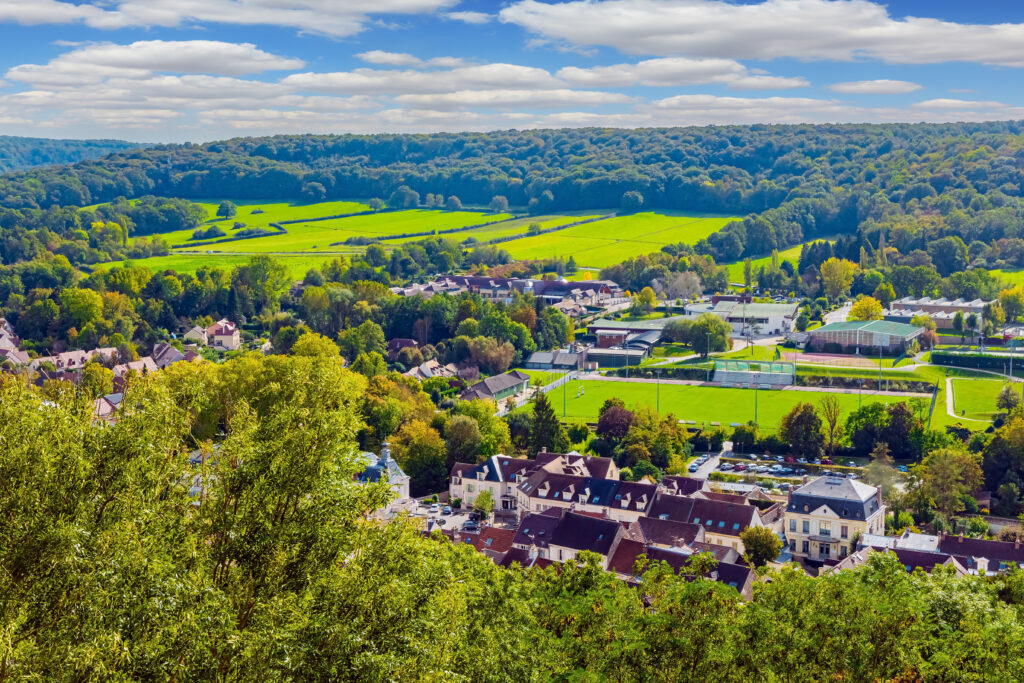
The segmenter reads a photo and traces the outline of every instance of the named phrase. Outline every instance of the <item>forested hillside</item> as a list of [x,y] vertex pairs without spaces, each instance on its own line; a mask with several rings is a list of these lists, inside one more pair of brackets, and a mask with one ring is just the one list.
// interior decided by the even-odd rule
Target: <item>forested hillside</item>
[[404,186],[419,194],[455,195],[465,204],[486,205],[497,196],[536,213],[609,207],[679,209],[749,215],[698,244],[698,251],[724,261],[764,254],[818,237],[858,233],[875,245],[882,231],[899,235],[901,252],[921,248],[929,240],[955,234],[967,244],[1014,238],[1023,233],[1024,149],[1021,123],[739,126],[637,130],[576,129],[421,135],[284,136],[236,139],[202,145],[174,145],[127,151],[72,166],[30,170],[0,178],[0,206],[25,212],[57,206],[82,206],[118,198],[160,195],[192,199],[220,197],[274,199],[388,198]]
[[138,143],[116,140],[85,140],[34,138],[10,136],[0,136],[0,172],[16,171],[37,166],[73,163],[85,160],[98,158],[110,153],[143,146]]
[[742,602],[735,588],[701,577],[715,565],[708,554],[693,562],[694,574],[679,576],[657,562],[635,568],[642,579],[633,587],[605,573],[592,553],[545,570],[502,569],[470,546],[422,536],[412,524],[379,524],[365,519],[390,493],[386,484],[357,485],[356,439],[367,380],[343,367],[336,351],[319,355],[271,356],[252,354],[224,363],[178,363],[157,374],[132,377],[115,425],[94,420],[86,391],[57,381],[37,391],[16,377],[0,376],[0,552],[0,680],[94,681],[123,680],[598,681],[929,681],[1020,680],[1024,674],[1024,572],[959,578],[947,567],[909,574],[894,556],[873,556],[867,566],[815,579],[789,567],[756,585],[752,601]]

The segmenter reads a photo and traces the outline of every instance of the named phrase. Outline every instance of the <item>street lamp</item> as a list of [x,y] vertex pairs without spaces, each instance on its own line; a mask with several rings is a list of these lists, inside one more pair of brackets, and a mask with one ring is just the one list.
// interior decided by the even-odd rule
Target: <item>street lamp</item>
[[657,380],[657,391],[656,406],[656,410],[660,415],[660,368],[656,368]]

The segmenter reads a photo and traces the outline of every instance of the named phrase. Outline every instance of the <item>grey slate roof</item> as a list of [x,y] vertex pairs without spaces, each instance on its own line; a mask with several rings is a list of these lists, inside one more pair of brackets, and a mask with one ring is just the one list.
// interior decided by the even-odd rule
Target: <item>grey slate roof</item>
[[802,513],[810,513],[826,505],[841,518],[864,521],[877,511],[882,503],[878,489],[854,480],[843,478],[824,476],[811,481],[792,492],[787,507],[787,512]]

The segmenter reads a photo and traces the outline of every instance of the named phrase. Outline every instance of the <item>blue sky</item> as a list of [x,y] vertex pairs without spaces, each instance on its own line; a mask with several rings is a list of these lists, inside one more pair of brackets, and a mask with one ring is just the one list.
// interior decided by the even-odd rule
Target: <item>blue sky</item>
[[896,0],[887,4],[857,0],[397,0],[0,0],[0,38],[3,44],[0,84],[0,133],[54,137],[113,137],[145,141],[197,141],[273,133],[416,132],[574,126],[625,127],[746,123],[1004,120],[1024,118],[1024,1]]

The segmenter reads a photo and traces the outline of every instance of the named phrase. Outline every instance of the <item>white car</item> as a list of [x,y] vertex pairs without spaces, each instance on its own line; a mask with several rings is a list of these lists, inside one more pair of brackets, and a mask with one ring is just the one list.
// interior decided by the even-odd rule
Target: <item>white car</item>
[[436,503],[434,503],[430,505],[429,512],[432,514],[437,514],[439,511],[439,505]]

